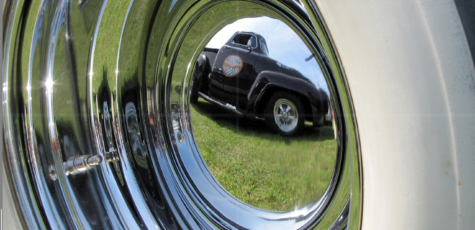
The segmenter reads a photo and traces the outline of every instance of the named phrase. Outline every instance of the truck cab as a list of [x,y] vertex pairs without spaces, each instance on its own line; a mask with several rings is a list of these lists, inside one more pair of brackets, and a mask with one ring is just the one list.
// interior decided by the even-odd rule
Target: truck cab
[[225,45],[220,48],[213,63],[210,76],[209,95],[237,107],[240,110],[246,110],[247,101],[247,97],[257,75],[255,65],[260,56],[268,56],[266,41],[262,36],[251,32],[236,32],[228,41]]
[[[320,126],[324,124],[324,115],[328,110],[328,96],[322,89],[318,89],[312,82],[298,71],[283,64],[269,57],[269,50],[265,38],[257,33],[240,31],[235,33],[220,49],[205,48],[198,58],[193,75],[190,102],[195,103],[199,96],[210,102],[218,105],[239,115],[252,118],[257,117],[265,118],[270,128],[284,135],[292,135],[298,132],[303,128],[305,120],[312,121],[314,126]],[[269,104],[275,106],[270,109]]]

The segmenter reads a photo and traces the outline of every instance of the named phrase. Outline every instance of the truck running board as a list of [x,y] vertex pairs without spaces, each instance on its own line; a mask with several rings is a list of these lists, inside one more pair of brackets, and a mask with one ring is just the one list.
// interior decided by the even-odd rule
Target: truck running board
[[206,100],[210,102],[218,105],[238,115],[242,117],[243,115],[243,113],[237,110],[236,107],[228,103],[224,104],[217,100],[213,99],[206,95],[200,92],[198,92],[200,96],[204,98]]

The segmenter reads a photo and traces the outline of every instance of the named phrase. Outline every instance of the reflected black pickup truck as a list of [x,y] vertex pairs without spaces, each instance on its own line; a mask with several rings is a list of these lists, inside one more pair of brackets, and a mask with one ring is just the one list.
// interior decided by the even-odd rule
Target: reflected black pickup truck
[[283,64],[269,57],[269,52],[265,39],[261,35],[250,32],[236,32],[222,48],[216,49],[205,48],[198,58],[195,67],[191,84],[190,102],[195,104],[200,96],[210,102],[216,104],[241,116],[252,118],[258,117],[264,118],[268,126],[282,135],[289,136],[299,133],[303,128],[306,120],[313,122],[314,127],[323,126],[329,107],[329,97],[325,91],[317,87],[307,78],[298,71]]

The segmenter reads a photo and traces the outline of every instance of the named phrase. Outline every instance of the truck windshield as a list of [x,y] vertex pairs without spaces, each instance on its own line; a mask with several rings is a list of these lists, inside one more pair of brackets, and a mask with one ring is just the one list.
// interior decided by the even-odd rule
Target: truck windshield
[[233,39],[232,41],[233,43],[242,45],[246,46],[250,38],[251,40],[251,47],[256,49],[257,45],[256,37],[252,35],[248,34],[237,34]]

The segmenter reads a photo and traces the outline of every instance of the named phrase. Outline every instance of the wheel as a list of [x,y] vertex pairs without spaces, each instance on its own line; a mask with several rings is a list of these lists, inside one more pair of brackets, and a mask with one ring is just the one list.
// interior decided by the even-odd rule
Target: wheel
[[[313,1],[173,1],[34,1],[10,0],[5,3],[4,59],[2,73],[3,138],[5,217],[14,223],[6,229],[349,229],[469,229],[475,226],[474,133],[474,58],[471,5],[462,1],[344,1],[317,0]],[[265,16],[279,20],[298,32],[298,36],[309,46],[324,76],[333,104],[332,126],[335,142],[334,163],[325,165],[331,172],[320,198],[285,211],[264,210],[244,203],[232,195],[220,184],[203,159],[193,128],[190,102],[198,100],[190,69],[207,42],[226,25],[244,17],[255,19]],[[293,122],[280,122],[292,133],[279,131],[284,135],[295,135],[303,126],[301,117],[302,105],[293,95],[282,94],[265,108],[275,129],[284,112],[295,111]],[[299,166],[306,162],[294,160],[304,146],[300,141],[277,136],[279,143],[290,146],[292,153],[284,152],[285,162]],[[216,136],[212,149],[231,143],[238,151],[249,144],[218,135],[216,130],[203,129],[202,137]],[[247,131],[261,129],[256,122],[237,132],[226,130],[228,135],[238,133],[266,142],[277,135]],[[254,167],[254,171],[265,176],[274,171],[289,172],[287,167]],[[276,147],[268,143],[259,146],[270,155],[261,165],[266,165],[275,157]],[[284,179],[281,188],[270,191],[269,200],[279,200],[280,190],[290,187]],[[258,189],[261,181],[244,181],[237,186]],[[251,168],[251,164],[235,164],[235,168]],[[310,166],[296,169],[305,173],[315,167]],[[307,159],[323,160],[317,152]],[[292,187],[301,187],[321,183],[320,178],[312,183]],[[284,34],[273,40],[285,41],[288,37]],[[310,148],[317,146],[314,138],[310,137]],[[233,154],[227,148],[224,152],[230,159]],[[227,127],[211,122],[209,127]],[[320,143],[328,141],[332,135],[326,135]],[[257,202],[252,193],[244,193]],[[297,44],[288,40],[289,47]]]
[[190,101],[192,103],[196,103],[198,100],[199,95],[198,93],[202,87],[202,86],[204,79],[202,78],[207,76],[209,72],[209,63],[208,58],[204,55],[200,55],[196,63],[194,70],[191,84]]
[[[309,17],[297,2],[291,1],[114,1],[18,1],[7,2],[8,25],[5,34],[5,59],[3,71],[5,170],[10,182],[11,193],[18,218],[25,229],[261,229],[343,228],[348,225],[349,206],[357,207],[360,201],[357,195],[349,196],[362,189],[357,182],[352,183],[349,174],[359,178],[359,172],[350,166],[347,150],[356,153],[356,145],[343,138],[356,136],[354,131],[342,115],[336,124],[339,141],[333,139],[325,161],[317,161],[314,151],[315,142],[334,138],[302,140],[310,143],[300,162],[311,162],[305,170],[288,162],[288,151],[269,151],[266,146],[287,145],[279,136],[263,132],[263,122],[246,122],[215,111],[204,103],[193,107],[198,91],[206,92],[209,84],[220,88],[220,82],[207,82],[208,61],[200,56],[206,43],[224,27],[244,18],[254,20],[265,16],[267,20],[275,20],[294,34],[296,41],[314,54],[323,51]],[[266,182],[265,186],[277,186],[263,192],[263,200],[250,196],[262,182],[244,173],[226,175],[252,179],[253,183],[239,182],[237,188],[246,187],[246,191],[233,195],[224,186],[227,181],[220,181],[204,159],[207,150],[219,149],[225,144],[237,154],[250,153],[256,149],[264,150],[264,158],[254,163],[272,167],[265,171],[257,166],[246,167],[245,162],[231,165],[230,169],[252,169],[253,175],[266,177],[271,172],[276,183]],[[279,106],[286,109],[275,114],[290,113],[296,120],[296,127],[291,122],[283,135],[297,133],[303,126],[302,105],[293,95],[282,95]],[[241,151],[249,142],[236,143],[232,135],[237,134],[264,143],[246,151]],[[334,76],[319,57],[312,65],[323,69],[325,85]],[[215,118],[200,130],[191,122],[197,118],[210,119]],[[198,146],[199,137],[215,137],[209,148]],[[321,162],[326,163],[317,169],[325,173],[324,179],[316,172],[306,176]],[[212,116],[199,116],[192,113],[199,108]],[[337,114],[341,114],[347,104],[339,103]],[[297,169],[278,175],[283,167]],[[253,203],[244,203],[237,195],[249,198]],[[332,83],[328,88],[334,93],[338,86]],[[281,175],[294,184],[283,183]],[[244,96],[244,91],[231,87],[236,92]],[[279,152],[281,158],[275,162],[275,152]],[[198,63],[195,74],[191,63]],[[264,202],[277,206],[258,206]],[[272,159],[277,165],[267,164]],[[236,123],[241,126],[233,132]],[[291,152],[297,149],[289,144]],[[287,190],[288,200],[282,191]],[[224,104],[229,109],[234,105]]]
[[198,64],[195,69],[196,69],[194,73],[193,74],[193,80],[191,83],[190,104],[191,103],[195,103],[198,101],[199,95],[198,93],[199,91],[200,80],[202,73],[198,72]]
[[285,92],[280,91],[273,94],[268,103],[265,109],[265,118],[266,122],[270,129],[277,131],[280,134],[284,136],[290,136],[295,135],[302,131],[304,124],[305,119],[303,116],[303,106],[299,99],[293,95]]

